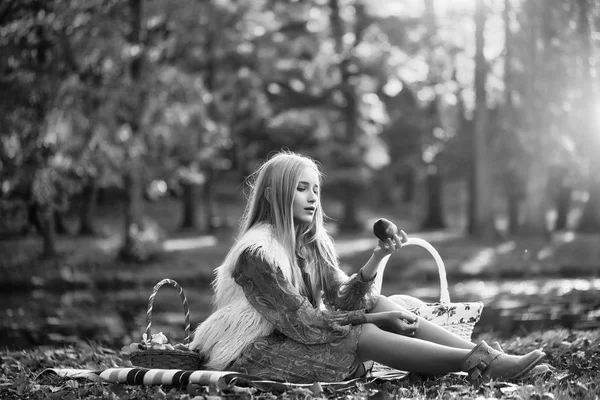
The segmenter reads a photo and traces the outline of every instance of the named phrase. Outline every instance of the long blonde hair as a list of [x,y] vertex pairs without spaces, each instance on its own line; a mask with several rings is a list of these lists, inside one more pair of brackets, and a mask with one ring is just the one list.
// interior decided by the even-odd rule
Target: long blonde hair
[[318,163],[314,160],[308,157],[288,151],[280,151],[263,163],[247,180],[250,191],[242,219],[238,238],[243,236],[246,232],[257,224],[266,223],[272,226],[276,237],[286,250],[293,270],[293,277],[292,284],[304,292],[306,289],[296,257],[300,254],[307,259],[307,273],[311,276],[312,286],[311,290],[314,296],[318,296],[318,291],[329,284],[325,278],[330,275],[325,273],[325,268],[338,268],[338,257],[331,237],[327,231],[324,222],[325,217],[320,200],[311,223],[296,225],[293,216],[293,202],[300,176],[306,168],[313,168],[317,173],[321,182],[323,176]]

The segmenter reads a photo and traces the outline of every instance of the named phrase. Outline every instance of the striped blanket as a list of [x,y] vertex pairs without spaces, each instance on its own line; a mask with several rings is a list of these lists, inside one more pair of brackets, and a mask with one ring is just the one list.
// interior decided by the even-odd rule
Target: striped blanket
[[[279,392],[301,387],[310,388],[318,383],[306,384],[297,384],[265,379],[259,377],[228,371],[216,371],[202,370],[190,371],[175,369],[150,369],[131,367],[111,368],[99,371],[82,369],[61,369],[51,368],[44,370],[39,374],[55,374],[63,378],[76,379],[83,379],[111,383],[131,385],[148,385],[185,386],[189,384],[194,384],[206,386],[214,386],[220,389],[230,388],[234,386],[243,387],[253,387],[261,390]],[[369,382],[377,380],[396,380],[407,377],[407,372],[390,369],[376,364],[367,377],[338,382],[318,382],[321,386],[339,390],[352,387],[358,382]]]

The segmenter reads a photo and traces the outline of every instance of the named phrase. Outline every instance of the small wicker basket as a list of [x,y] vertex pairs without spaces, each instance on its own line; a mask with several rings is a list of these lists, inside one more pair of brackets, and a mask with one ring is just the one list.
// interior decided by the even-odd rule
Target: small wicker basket
[[483,308],[483,302],[451,303],[450,298],[446,274],[445,265],[439,254],[433,246],[425,240],[417,238],[409,238],[403,245],[415,245],[425,248],[435,259],[438,269],[440,281],[440,301],[436,303],[419,304],[412,307],[408,306],[411,311],[423,318],[430,321],[467,340],[471,340],[474,327],[480,319]]
[[[133,365],[139,367],[153,369],[170,369],[197,370],[202,364],[202,358],[198,353],[190,350],[178,349],[162,349],[148,348],[143,350],[135,351],[129,355],[130,360]],[[190,338],[190,332],[189,311],[187,299],[181,286],[175,281],[171,279],[163,279],[155,285],[149,299],[148,307],[146,317],[147,324],[146,329],[146,336],[150,341],[151,335],[151,323],[154,300],[156,294],[160,287],[166,284],[170,284],[178,290],[183,306],[185,317],[185,336],[183,344],[186,348],[189,344]]]

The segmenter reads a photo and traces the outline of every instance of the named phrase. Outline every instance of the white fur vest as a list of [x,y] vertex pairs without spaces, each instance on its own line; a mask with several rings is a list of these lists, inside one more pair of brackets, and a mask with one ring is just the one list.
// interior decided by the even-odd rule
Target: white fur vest
[[197,351],[205,358],[207,367],[216,370],[224,370],[230,362],[236,359],[245,347],[260,337],[269,335],[274,331],[274,327],[248,302],[241,286],[236,283],[232,276],[233,270],[241,254],[247,249],[258,255],[268,263],[275,268],[279,267],[286,278],[291,280],[292,268],[284,248],[275,237],[271,225],[262,224],[252,228],[235,243],[222,264],[216,270],[216,275],[213,284],[215,293],[214,300],[214,312],[196,328],[190,348]]

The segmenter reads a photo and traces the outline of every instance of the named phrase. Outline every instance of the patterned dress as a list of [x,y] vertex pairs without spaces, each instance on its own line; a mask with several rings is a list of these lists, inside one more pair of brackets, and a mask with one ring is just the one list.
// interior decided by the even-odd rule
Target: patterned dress
[[[242,288],[248,300],[276,329],[273,334],[258,339],[247,347],[228,369],[265,378],[300,383],[339,381],[364,374],[371,365],[357,364],[355,360],[362,325],[365,321],[365,313],[375,305],[376,297],[371,290],[373,281],[364,282],[358,273],[349,277],[340,270],[331,270],[331,281],[337,283],[323,292],[323,300],[328,308],[324,310],[317,308],[315,300],[309,295],[304,295],[287,280],[279,269],[275,269],[259,257],[246,251],[241,256],[234,270],[233,277]],[[308,275],[304,274],[306,283]]]

